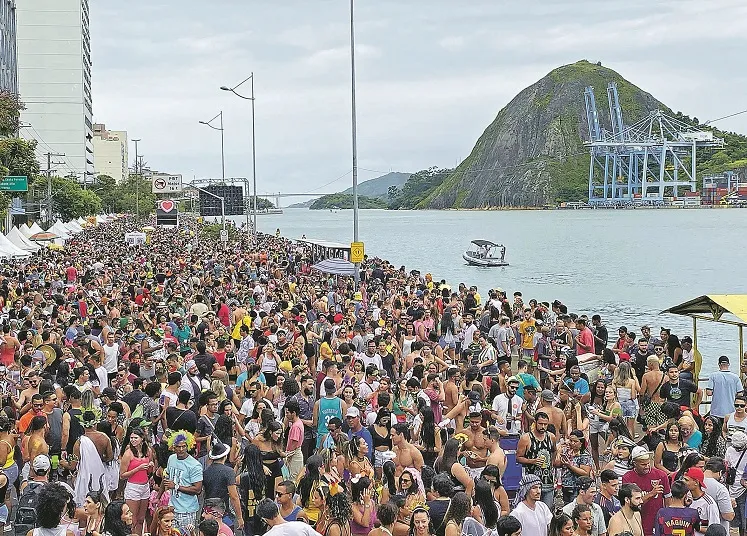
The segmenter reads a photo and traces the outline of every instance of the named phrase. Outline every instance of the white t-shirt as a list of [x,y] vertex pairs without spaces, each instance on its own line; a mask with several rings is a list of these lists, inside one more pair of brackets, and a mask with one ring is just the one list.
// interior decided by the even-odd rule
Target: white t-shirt
[[116,343],[110,347],[107,343],[103,345],[104,356],[103,365],[106,369],[108,373],[113,373],[117,372],[118,361],[118,357],[120,348]]
[[[521,416],[523,399],[517,395],[513,395],[511,402],[511,414],[515,419],[507,426],[508,423],[498,424],[498,428],[507,430],[511,434],[519,434],[521,430]],[[502,393],[494,398],[492,406],[492,410],[497,413],[505,421],[506,417],[509,413],[509,401],[507,395]]]
[[175,407],[177,403],[178,399],[178,394],[170,393],[172,392],[163,389],[161,399],[161,404],[166,407]]
[[380,371],[383,370],[383,365],[381,357],[377,352],[373,356],[369,356],[364,353],[357,356],[362,360],[364,364],[364,369],[368,367],[371,364],[375,364]]
[[[704,494],[700,499],[694,499],[690,506],[690,507],[698,510],[700,519],[703,520],[707,519],[710,526],[711,525],[720,524],[720,516],[718,507],[714,499],[707,494]],[[703,536],[705,532],[695,531],[696,536]]]
[[103,366],[102,366],[95,369],[96,374],[98,381],[98,385],[101,390],[109,386],[108,379],[108,373],[107,369]]
[[549,524],[553,516],[546,504],[540,501],[536,502],[534,510],[529,508],[523,500],[510,514],[518,520],[522,526],[522,534],[534,536],[547,536]]
[[307,524],[300,521],[292,521],[277,525],[265,533],[265,536],[322,536]]
[[724,459],[728,466],[736,469],[736,476],[735,483],[729,487],[730,497],[737,500],[746,490],[741,484],[741,478],[745,471],[745,467],[747,467],[747,452],[737,450],[733,447],[729,446],[726,451]]
[[720,524],[726,528],[728,533],[730,529],[730,522],[721,517],[724,513],[728,514],[734,512],[731,502],[731,498],[728,490],[725,485],[713,478],[707,477],[704,480],[707,487],[705,491],[715,502],[719,510]]

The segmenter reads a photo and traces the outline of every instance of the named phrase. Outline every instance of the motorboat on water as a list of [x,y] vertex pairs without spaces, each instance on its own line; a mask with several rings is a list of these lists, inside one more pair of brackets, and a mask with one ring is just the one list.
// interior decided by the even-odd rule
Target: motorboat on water
[[506,248],[502,244],[498,244],[485,240],[472,240],[470,249],[463,253],[463,258],[469,265],[485,267],[493,267],[508,266],[509,264],[505,259]]

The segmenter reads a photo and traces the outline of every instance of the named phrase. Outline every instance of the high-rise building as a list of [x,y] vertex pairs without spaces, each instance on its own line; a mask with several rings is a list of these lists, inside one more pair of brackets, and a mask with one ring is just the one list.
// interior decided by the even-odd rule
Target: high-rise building
[[[40,150],[37,154],[50,152],[64,154],[56,159],[64,163],[55,166],[56,174],[62,176],[75,175],[81,182],[87,174],[89,181],[94,171],[92,95],[91,90],[91,61],[89,0],[24,0],[17,5],[18,84],[20,97],[26,107],[20,119],[31,127],[21,129],[22,137],[38,140]],[[44,156],[41,163],[43,170],[48,164]]]
[[107,130],[104,124],[95,123],[93,130],[94,161],[95,175],[108,175],[115,179],[117,184],[127,179],[129,175],[128,162],[128,137],[126,131],[119,131]]
[[0,0],[0,91],[11,92],[9,93],[18,94],[17,69],[16,38],[16,11],[15,0]]

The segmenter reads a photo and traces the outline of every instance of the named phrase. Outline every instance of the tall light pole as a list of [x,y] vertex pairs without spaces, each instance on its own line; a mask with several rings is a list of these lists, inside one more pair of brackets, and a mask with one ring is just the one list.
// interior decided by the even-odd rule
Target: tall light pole
[[[238,84],[230,88],[226,86],[221,86],[220,90],[228,91],[245,100],[251,100],[252,120],[252,162],[253,184],[253,211],[252,240],[256,245],[257,239],[257,195],[256,172],[256,154],[255,131],[255,106],[254,83],[253,72],[248,77]],[[240,94],[235,90],[246,82],[251,80],[251,93],[249,97]]]
[[138,143],[143,140],[139,139],[133,139],[135,146],[135,171],[136,179],[135,177],[136,187],[136,218],[139,218],[139,186],[140,178],[138,175]]
[[[199,121],[199,123],[207,126],[214,130],[220,131],[221,135],[221,159],[222,175],[222,179],[225,180],[225,168],[224,145],[224,139],[223,116],[222,110],[220,113],[207,122]],[[220,127],[216,127],[211,124],[214,121],[219,118],[220,120]]]
[[[354,41],[354,0],[350,0],[350,35],[351,57],[351,88],[352,136],[352,178],[353,182],[352,189],[353,198],[354,242],[359,242],[358,209],[358,184],[357,145],[356,110],[355,46]],[[357,262],[354,266],[354,278],[356,290],[360,282],[360,267]]]

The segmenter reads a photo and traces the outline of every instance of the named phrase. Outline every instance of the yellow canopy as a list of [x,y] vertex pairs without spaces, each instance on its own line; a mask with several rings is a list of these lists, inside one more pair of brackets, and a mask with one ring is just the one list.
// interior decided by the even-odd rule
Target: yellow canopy
[[[745,326],[747,326],[747,295],[705,295],[672,307],[662,312],[687,316],[700,319]],[[723,313],[730,313],[739,320],[731,321],[722,319]]]
[[[667,313],[688,316],[693,319],[693,340],[694,346],[697,350],[697,320],[703,320],[738,326],[739,337],[740,370],[744,360],[744,344],[743,329],[747,324],[747,295],[704,295],[662,311],[662,314]],[[725,313],[732,315],[736,320],[722,318]]]

